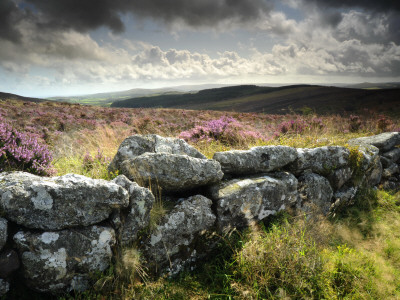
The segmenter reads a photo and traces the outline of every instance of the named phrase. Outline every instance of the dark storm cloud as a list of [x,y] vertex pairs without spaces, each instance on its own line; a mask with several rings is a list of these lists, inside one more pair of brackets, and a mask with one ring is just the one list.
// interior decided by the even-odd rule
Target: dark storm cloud
[[20,14],[16,5],[12,0],[0,0],[0,38],[1,38],[15,42],[19,40],[21,36],[18,30],[16,30],[14,26],[16,22],[20,19]]
[[314,4],[319,7],[343,8],[361,8],[367,10],[378,12],[390,12],[394,10],[400,12],[400,1],[394,0],[302,0],[305,2]]
[[116,33],[122,32],[125,28],[121,18],[125,14],[131,14],[138,18],[150,18],[163,24],[170,25],[176,22],[195,28],[202,27],[214,27],[227,21],[232,21],[241,24],[258,20],[261,16],[269,13],[272,7],[267,0],[163,0],[46,0],[19,0],[17,5],[17,0],[0,0],[0,38],[16,41],[19,37],[18,20],[31,16],[34,26],[38,26],[42,29],[53,30],[62,29],[60,30],[73,29],[79,32],[86,32],[104,26],[109,28]]

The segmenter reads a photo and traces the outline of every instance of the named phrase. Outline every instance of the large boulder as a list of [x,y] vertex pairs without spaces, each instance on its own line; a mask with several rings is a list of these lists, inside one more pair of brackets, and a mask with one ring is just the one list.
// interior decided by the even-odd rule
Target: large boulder
[[347,148],[338,146],[323,146],[325,147],[313,148],[297,148],[298,158],[294,162],[289,165],[289,169],[296,174],[301,174],[303,171],[308,170],[321,175],[328,175],[337,169],[345,167],[349,165],[349,158],[350,152]]
[[0,252],[6,243],[8,236],[8,223],[6,219],[2,218],[0,218]]
[[163,191],[170,192],[178,192],[212,184],[220,181],[223,176],[220,164],[214,160],[194,158],[186,155],[182,155],[163,153],[147,153],[129,160],[125,160],[122,165],[122,169],[128,178],[137,182],[141,185],[150,185],[153,187],[159,186]]
[[295,148],[284,146],[262,146],[260,147],[254,147],[249,150],[235,150],[215,153],[213,159],[217,161],[221,164],[222,171],[226,174],[241,175],[263,173],[273,171],[281,168],[294,161],[297,157],[297,152]]
[[226,181],[212,187],[210,192],[212,198],[216,203],[217,215],[218,219],[217,224],[220,231],[225,233],[234,228],[242,228],[248,226],[252,221],[261,220],[281,210],[294,205],[297,201],[298,196],[297,189],[297,179],[292,174],[284,172],[276,172],[278,173],[266,174],[245,178]]
[[119,168],[123,161],[135,158],[136,157],[145,153],[167,153],[172,154],[187,155],[192,157],[205,159],[206,157],[194,148],[181,139],[163,137],[153,134],[149,135],[136,135],[126,138],[121,144],[114,158],[109,167],[109,171],[114,172],[121,169]]
[[303,210],[308,211],[312,210],[313,208],[317,208],[318,211],[324,214],[328,213],[332,204],[331,202],[333,194],[333,191],[328,180],[324,177],[317,174],[312,173],[308,173],[299,177],[298,182],[298,186],[301,202],[300,206]]
[[113,182],[121,186],[129,192],[129,206],[126,213],[123,211],[118,212],[118,217],[121,223],[119,227],[119,236],[122,247],[132,244],[137,238],[140,231],[149,225],[150,217],[150,212],[153,206],[155,199],[153,195],[149,189],[141,187],[136,183],[131,181],[125,175],[120,175],[114,179]]
[[196,195],[182,201],[169,213],[165,216],[161,222],[150,236],[145,245],[144,250],[145,257],[147,258],[149,267],[153,272],[162,273],[168,272],[171,275],[178,273],[186,265],[196,259],[197,255],[201,254],[198,248],[204,246],[202,238],[206,231],[213,227],[216,218],[211,209],[212,201],[204,196]]
[[391,177],[400,172],[399,166],[395,163],[390,164],[387,168],[383,169],[382,176],[383,178],[387,179]]
[[363,137],[352,139],[348,141],[349,145],[362,145],[360,146],[371,145],[377,147],[380,151],[381,152],[385,152],[391,150],[394,146],[399,145],[400,145],[400,132],[386,132],[388,133],[384,133],[372,136],[367,137]]
[[113,229],[99,226],[94,226],[83,229],[64,230],[55,232],[46,232],[40,233],[24,231],[17,232],[14,236],[14,240],[18,248],[22,262],[23,275],[28,286],[36,291],[54,294],[68,292],[74,290],[79,291],[83,291],[89,287],[89,275],[92,273],[102,271],[109,267],[112,255],[112,248],[115,244],[115,234]]
[[50,178],[37,176],[23,172],[0,173],[0,210],[2,210],[6,218],[20,225],[33,229],[56,230],[68,228],[76,226],[87,226],[95,224],[105,220],[109,217],[113,209],[128,206],[129,202],[127,191],[117,184],[103,180],[97,179],[92,179],[81,175],[69,174],[63,176]]

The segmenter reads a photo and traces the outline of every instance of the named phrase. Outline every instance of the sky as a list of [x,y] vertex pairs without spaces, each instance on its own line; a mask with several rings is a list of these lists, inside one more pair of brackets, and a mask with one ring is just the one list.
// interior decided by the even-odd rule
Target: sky
[[385,0],[159,0],[0,0],[0,91],[35,97],[41,97],[75,95],[140,88],[155,88],[191,84],[281,84],[304,83],[316,84],[400,81],[400,1]]

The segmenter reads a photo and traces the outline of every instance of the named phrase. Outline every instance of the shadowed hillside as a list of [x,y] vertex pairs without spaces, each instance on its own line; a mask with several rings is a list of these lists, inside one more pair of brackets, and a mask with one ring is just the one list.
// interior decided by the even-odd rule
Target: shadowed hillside
[[378,112],[393,114],[400,113],[392,108],[400,106],[400,89],[386,89],[372,90],[317,86],[305,85],[298,85],[279,87],[261,87],[250,85],[238,86],[203,90],[193,94],[171,95],[164,95],[152,97],[146,97],[134,98],[115,102],[110,106],[115,107],[129,107],[133,108],[144,107],[182,108],[186,109],[203,110],[233,111],[242,112],[259,112],[279,114],[284,114],[291,111],[300,112],[306,108],[310,108],[317,113],[322,114],[349,112],[357,112],[365,108],[374,110]]
[[8,100],[19,100],[33,102],[39,103],[37,102],[42,102],[47,101],[42,99],[36,98],[26,97],[13,94],[9,93],[6,93],[0,92],[0,99],[1,101]]

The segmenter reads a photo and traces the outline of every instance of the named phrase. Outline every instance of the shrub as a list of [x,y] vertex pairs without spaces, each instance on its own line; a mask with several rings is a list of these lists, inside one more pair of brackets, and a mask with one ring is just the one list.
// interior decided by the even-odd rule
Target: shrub
[[37,138],[34,134],[23,133],[14,129],[8,124],[0,120],[0,171],[26,171],[38,175],[51,175],[54,171],[51,169],[50,164],[52,160],[52,156],[47,146],[38,143]]
[[198,125],[191,129],[187,131],[182,132],[179,137],[192,142],[204,141],[209,142],[214,141],[218,141],[228,145],[242,145],[259,140],[265,139],[259,132],[256,132],[248,128],[239,122],[234,117],[223,116],[218,119],[203,122],[203,125]]

